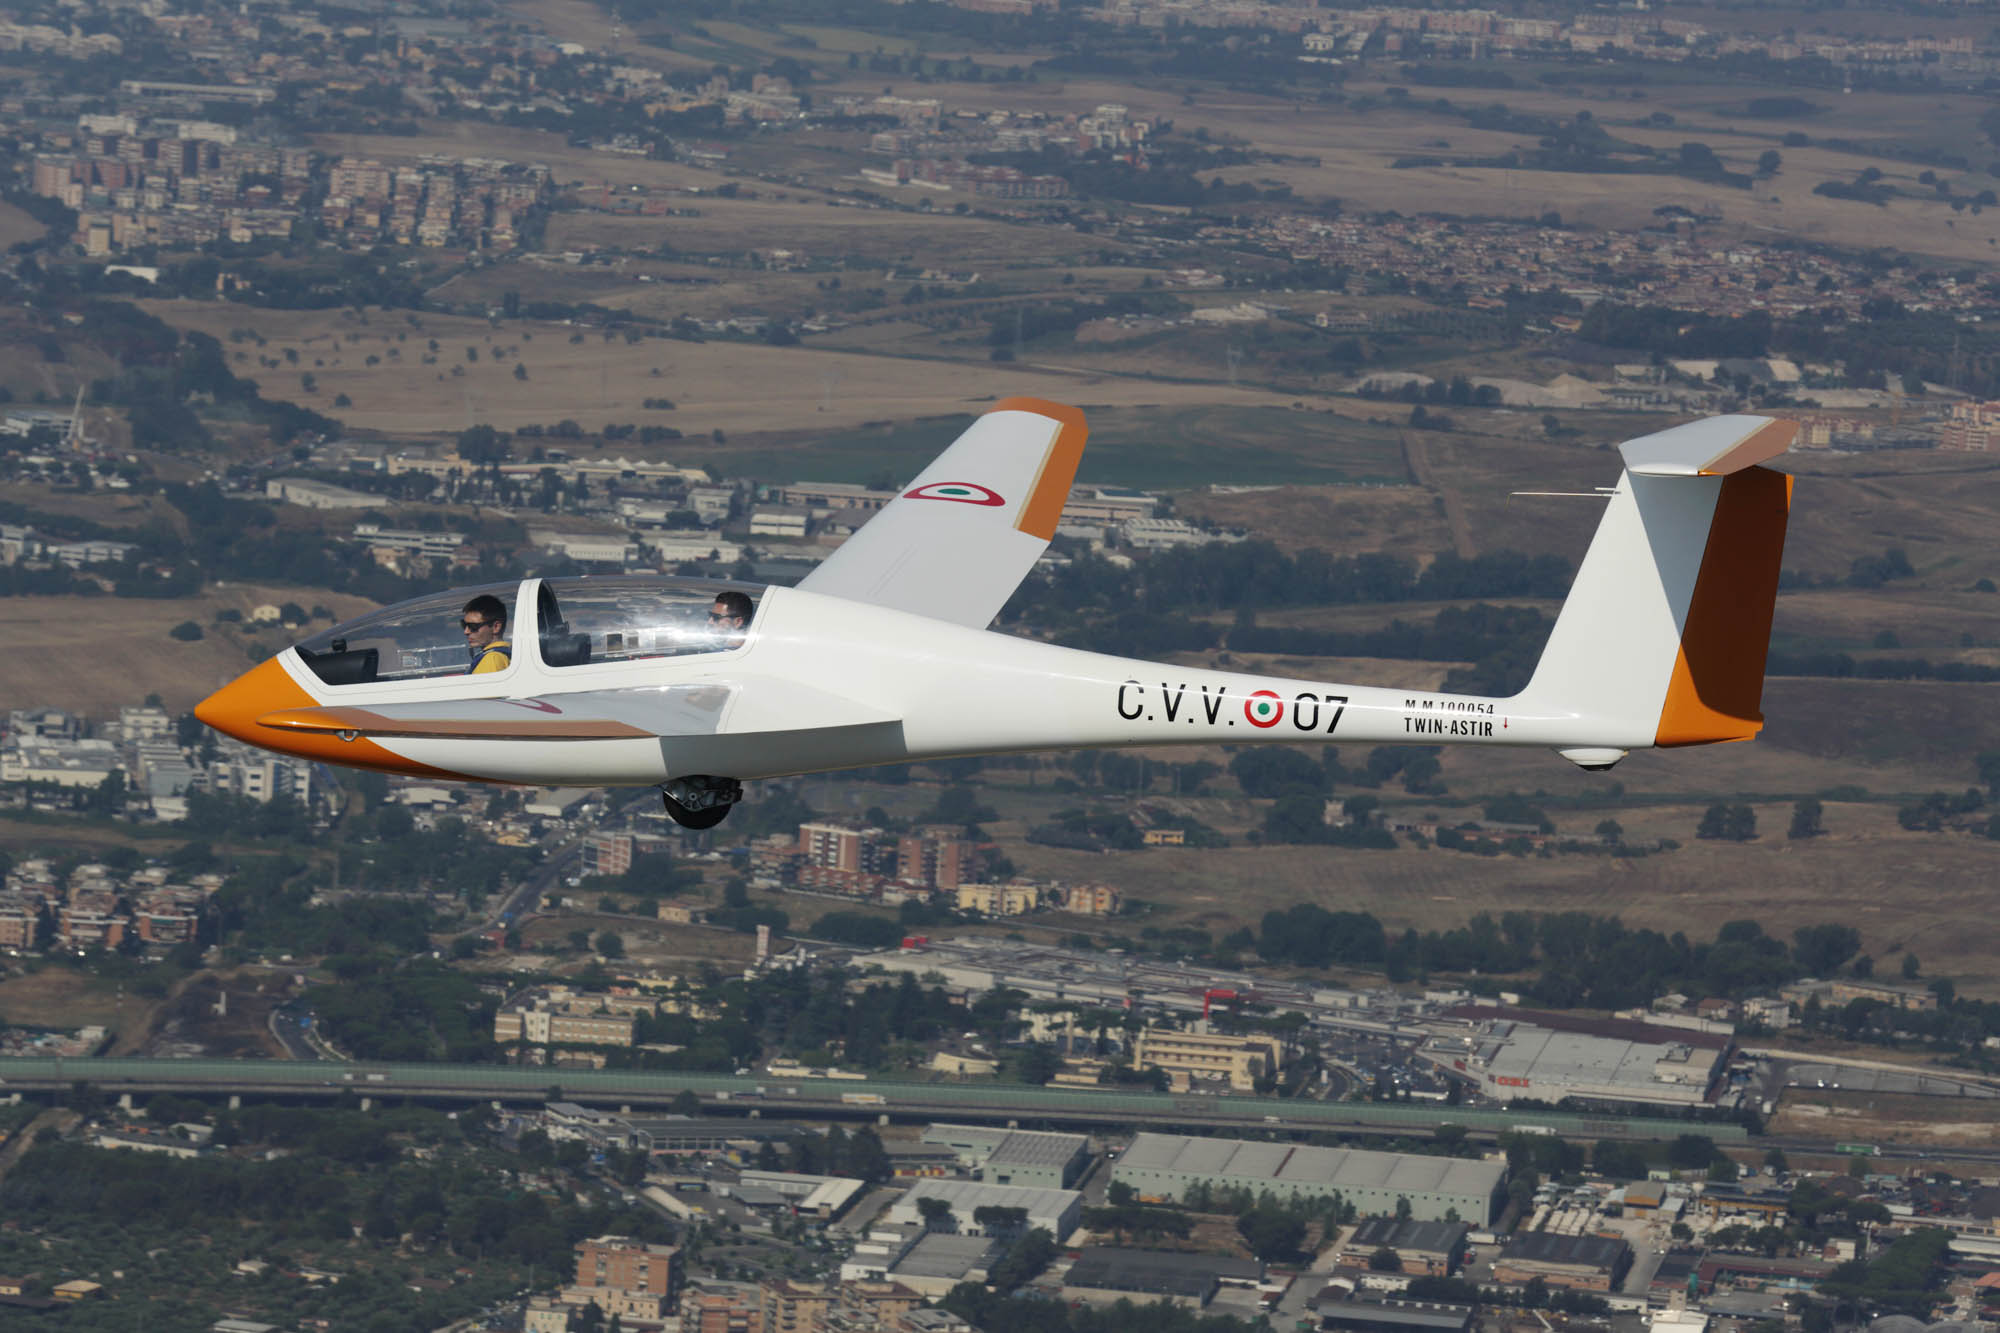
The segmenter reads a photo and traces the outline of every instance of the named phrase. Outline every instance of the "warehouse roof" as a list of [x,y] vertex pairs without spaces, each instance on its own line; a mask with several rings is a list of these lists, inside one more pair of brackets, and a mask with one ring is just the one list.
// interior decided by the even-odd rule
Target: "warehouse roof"
[[1031,1217],[1061,1215],[1080,1200],[1080,1194],[1067,1190],[991,1184],[977,1181],[942,1178],[926,1178],[916,1182],[901,1201],[913,1205],[921,1198],[937,1198],[947,1200],[963,1225],[971,1223],[976,1209],[980,1207],[1008,1207],[1024,1209]]
[[1362,1219],[1346,1242],[1348,1248],[1379,1248],[1384,1246],[1399,1251],[1452,1254],[1463,1247],[1470,1228],[1466,1224],[1440,1221],[1424,1221],[1379,1216]]
[[908,1252],[890,1270],[890,1276],[929,1277],[950,1280],[961,1280],[974,1270],[987,1270],[1000,1256],[1004,1248],[1001,1242],[985,1237],[932,1232],[920,1236]]
[[1516,1232],[1503,1250],[1501,1259],[1614,1269],[1627,1249],[1627,1243],[1621,1239],[1587,1235],[1574,1236],[1548,1232]]
[[1007,1133],[993,1148],[981,1167],[1004,1166],[1033,1166],[1061,1168],[1088,1146],[1084,1135],[1015,1130]]
[[1177,1172],[1208,1179],[1241,1179],[1343,1190],[1372,1189],[1408,1194],[1455,1194],[1491,1196],[1505,1173],[1505,1163],[1362,1150],[1147,1133],[1140,1133],[1118,1162],[1121,1169]]
[[1255,1283],[1263,1277],[1262,1265],[1252,1260],[1186,1253],[1103,1247],[1085,1247],[1064,1278],[1065,1287],[1205,1298],[1223,1278]]

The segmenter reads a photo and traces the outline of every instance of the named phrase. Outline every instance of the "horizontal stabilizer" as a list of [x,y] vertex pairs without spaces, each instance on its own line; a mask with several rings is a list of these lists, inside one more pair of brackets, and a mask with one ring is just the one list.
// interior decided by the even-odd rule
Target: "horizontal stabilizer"
[[897,720],[881,710],[788,681],[754,679],[570,693],[518,699],[492,698],[416,703],[345,705],[284,709],[258,717],[258,725],[283,732],[428,739],[579,740],[675,738],[774,731],[813,726],[848,726]]
[[1724,415],[1699,420],[1625,442],[1620,449],[1627,470],[1636,475],[1689,477],[1727,475],[1751,467],[1787,451],[1799,427],[1796,422],[1751,415]]

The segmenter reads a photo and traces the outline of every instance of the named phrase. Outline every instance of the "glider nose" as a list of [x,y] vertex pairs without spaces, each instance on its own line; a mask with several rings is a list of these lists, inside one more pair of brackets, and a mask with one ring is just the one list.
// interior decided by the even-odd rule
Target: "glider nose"
[[200,722],[237,739],[272,749],[280,734],[256,725],[261,716],[283,708],[309,706],[315,702],[292,679],[274,657],[261,663],[201,701],[194,710]]

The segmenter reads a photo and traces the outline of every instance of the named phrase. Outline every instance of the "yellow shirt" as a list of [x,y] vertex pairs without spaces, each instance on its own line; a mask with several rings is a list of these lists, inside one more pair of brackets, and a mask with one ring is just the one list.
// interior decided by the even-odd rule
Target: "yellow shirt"
[[510,664],[511,646],[505,639],[497,639],[492,643],[480,651],[471,668],[469,674],[482,674],[505,670]]

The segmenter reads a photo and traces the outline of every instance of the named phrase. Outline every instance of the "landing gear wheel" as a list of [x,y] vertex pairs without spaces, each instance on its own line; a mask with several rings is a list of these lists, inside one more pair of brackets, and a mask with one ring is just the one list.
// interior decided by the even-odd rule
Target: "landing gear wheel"
[[703,775],[692,775],[664,783],[661,792],[665,812],[683,827],[699,830],[712,828],[719,824],[743,796],[742,785],[736,779]]

